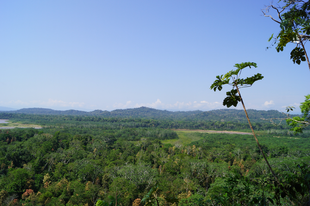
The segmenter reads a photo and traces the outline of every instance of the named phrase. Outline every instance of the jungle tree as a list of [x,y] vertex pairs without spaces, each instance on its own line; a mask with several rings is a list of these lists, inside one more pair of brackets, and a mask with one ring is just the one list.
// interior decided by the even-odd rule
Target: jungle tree
[[[274,44],[276,47],[277,52],[283,51],[284,47],[289,43],[295,43],[296,47],[291,51],[290,56],[293,62],[299,64],[303,61],[307,61],[309,69],[310,71],[310,62],[306,51],[305,44],[310,38],[310,2],[301,0],[281,0],[285,4],[281,6],[272,5],[272,4],[268,6],[264,9],[262,11],[265,17],[271,18],[272,20],[280,25],[280,30],[279,34],[275,37],[272,35],[268,41],[274,40]],[[277,17],[270,15],[270,9],[276,11]]]

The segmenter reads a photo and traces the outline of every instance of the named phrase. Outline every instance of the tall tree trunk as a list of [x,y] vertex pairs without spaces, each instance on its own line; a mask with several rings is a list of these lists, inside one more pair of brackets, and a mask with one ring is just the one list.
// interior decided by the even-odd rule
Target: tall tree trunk
[[277,177],[271,167],[261,147],[255,133],[250,121],[245,105],[241,96],[241,94],[237,85],[236,83],[235,86],[239,95],[244,111],[250,127],[252,131],[253,135],[260,150],[260,151],[262,154],[269,168],[272,173],[278,184],[280,184],[280,183]]
[[[254,130],[252,126],[249,118],[248,115],[245,105],[241,96],[241,94],[238,87],[236,83],[234,85],[236,88],[240,98],[240,100],[243,106],[244,111],[250,127],[252,131],[254,137],[260,150],[260,151],[262,154],[265,160],[265,161],[267,164],[275,179],[279,186],[280,186],[280,183],[277,177],[271,167],[263,151],[255,134]],[[295,203],[289,198],[288,198],[292,205],[295,205]],[[287,196],[289,196],[287,192],[284,189],[284,193],[285,192]]]

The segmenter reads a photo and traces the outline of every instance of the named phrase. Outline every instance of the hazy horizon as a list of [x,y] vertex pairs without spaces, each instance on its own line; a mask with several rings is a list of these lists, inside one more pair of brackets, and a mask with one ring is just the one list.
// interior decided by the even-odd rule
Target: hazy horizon
[[[43,108],[39,107],[21,108],[17,109],[9,108],[7,108],[11,110],[3,110],[1,109],[5,107],[1,107],[0,105],[0,112],[11,111],[15,111],[23,109],[49,109],[57,111],[64,111],[73,110],[85,112],[92,112],[98,110],[111,112],[112,111],[118,110],[135,109],[140,108],[145,106],[130,108],[121,109],[105,110],[98,109],[90,110],[72,109],[73,108],[63,109],[59,109]],[[208,110],[176,110],[158,109],[150,107],[145,107],[147,108],[163,111],[176,112],[189,112],[198,111],[205,112],[217,110],[229,109],[242,110],[244,109],[230,108],[224,108]],[[295,112],[294,111],[290,113],[293,114],[299,114],[301,113]],[[266,110],[257,110],[259,111],[267,111],[272,110],[274,109],[270,109]],[[275,110],[281,112],[283,113],[283,111]],[[257,109],[248,109],[251,110],[255,110]]]

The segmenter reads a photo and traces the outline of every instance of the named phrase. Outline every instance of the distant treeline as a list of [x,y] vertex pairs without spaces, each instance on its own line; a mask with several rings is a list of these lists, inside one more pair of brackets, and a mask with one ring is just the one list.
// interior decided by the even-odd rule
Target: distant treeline
[[[45,127],[52,128],[57,128],[61,126],[63,128],[77,127],[105,129],[128,128],[147,128],[176,129],[193,129],[216,130],[250,130],[247,122],[242,120],[245,119],[243,111],[239,110],[214,110],[216,111],[205,112],[190,115],[186,118],[176,117],[175,118],[169,117],[156,118],[156,116],[152,116],[152,118],[140,117],[126,117],[126,114],[122,117],[89,116],[75,115],[52,115],[40,114],[6,113],[0,113],[0,119],[9,119],[12,121],[21,121],[24,123],[35,124],[39,124]],[[278,130],[289,129],[284,120],[285,115],[277,111],[262,111],[250,110],[249,114],[255,130],[267,130],[274,129]],[[272,118],[277,119],[282,118],[282,124],[273,124],[267,120]],[[149,108],[138,108],[143,109],[149,110]]]
[[[198,120],[209,121],[216,121],[245,122],[247,121],[243,110],[229,109],[224,109],[208,111],[205,112],[201,111],[182,111],[175,112],[164,110],[160,110],[144,107],[139,107],[141,108],[118,110],[115,110],[110,112],[108,111],[94,110],[96,111],[88,112],[75,110],[59,111],[50,109],[36,108],[23,109],[15,111],[5,112],[3,113],[12,114],[26,114],[49,115],[54,115],[77,116],[85,116],[108,118],[141,118],[154,119],[185,120],[193,120],[200,121]],[[249,109],[248,112],[250,117],[252,121],[257,122],[264,122],[263,118],[264,119],[277,118],[284,118],[287,116],[279,111],[273,110],[266,111],[262,110],[253,110]]]

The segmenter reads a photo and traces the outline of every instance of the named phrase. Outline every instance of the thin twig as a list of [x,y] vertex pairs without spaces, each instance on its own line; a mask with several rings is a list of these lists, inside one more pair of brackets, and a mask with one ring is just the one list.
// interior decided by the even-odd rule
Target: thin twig
[[277,11],[279,19],[282,21],[281,14],[282,11],[283,12],[285,9],[285,7],[284,7],[281,12],[279,10],[273,5],[270,6]]
[[262,13],[263,13],[265,17],[269,17],[274,21],[280,24],[281,24],[281,22],[275,19],[270,15],[267,15],[263,10]]

